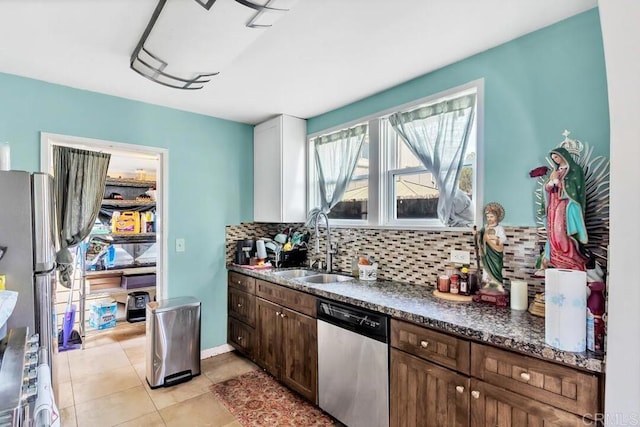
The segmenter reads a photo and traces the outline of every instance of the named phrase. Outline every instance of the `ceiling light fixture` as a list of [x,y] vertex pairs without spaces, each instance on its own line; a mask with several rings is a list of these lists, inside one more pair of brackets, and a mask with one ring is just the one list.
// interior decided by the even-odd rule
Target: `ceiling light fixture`
[[130,67],[142,76],[165,86],[187,90],[199,90],[216,75],[289,10],[297,0],[159,0],[148,24],[130,59]]

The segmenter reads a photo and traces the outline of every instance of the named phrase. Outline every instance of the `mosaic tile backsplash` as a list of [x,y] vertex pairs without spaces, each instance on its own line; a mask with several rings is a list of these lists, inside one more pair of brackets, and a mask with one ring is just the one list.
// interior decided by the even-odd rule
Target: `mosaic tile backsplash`
[[[471,267],[476,265],[472,233],[468,231],[448,231],[371,229],[365,228],[331,228],[332,242],[338,242],[338,252],[334,257],[333,270],[350,274],[352,258],[356,255],[372,255],[378,264],[378,279],[397,281],[418,285],[434,287],[438,275],[444,272],[446,267],[450,265],[449,256],[452,249],[469,251],[471,255]],[[533,277],[539,250],[537,243],[537,229],[533,227],[504,227],[508,241],[505,245],[503,274],[505,278],[524,280],[529,284],[529,296],[533,297],[535,293],[544,291],[543,279]],[[243,223],[226,227],[226,263],[232,263],[237,239],[272,237],[289,227],[296,229],[304,228],[303,224]],[[324,257],[325,231],[321,228],[320,245],[321,257]]]

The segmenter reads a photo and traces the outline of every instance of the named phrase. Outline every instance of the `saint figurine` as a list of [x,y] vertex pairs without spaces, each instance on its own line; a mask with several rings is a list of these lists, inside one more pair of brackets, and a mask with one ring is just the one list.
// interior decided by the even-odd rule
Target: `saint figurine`
[[587,262],[589,258],[584,246],[588,242],[587,231],[584,220],[586,200],[584,171],[575,161],[567,149],[561,146],[550,151],[550,157],[554,166],[544,187],[544,202],[545,222],[547,233],[547,239],[542,261],[544,267],[562,268],[585,271]]
[[483,274],[482,281],[484,284],[483,289],[490,289],[504,294],[502,268],[503,270],[503,255],[504,245],[507,239],[504,229],[500,224],[505,214],[503,207],[497,203],[493,202],[487,204],[484,209],[486,224],[475,236],[476,243],[482,263],[482,268]]

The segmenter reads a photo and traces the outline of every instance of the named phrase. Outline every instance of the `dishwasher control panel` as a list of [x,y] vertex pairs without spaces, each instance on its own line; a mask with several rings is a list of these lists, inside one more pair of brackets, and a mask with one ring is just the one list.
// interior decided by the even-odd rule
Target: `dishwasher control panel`
[[360,334],[387,343],[389,334],[389,327],[388,316],[362,308],[322,299],[318,299],[317,308],[317,318]]

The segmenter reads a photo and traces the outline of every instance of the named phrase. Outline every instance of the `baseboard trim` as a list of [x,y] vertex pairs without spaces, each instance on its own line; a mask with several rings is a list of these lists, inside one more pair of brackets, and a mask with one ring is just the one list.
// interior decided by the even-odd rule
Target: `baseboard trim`
[[228,344],[224,344],[219,346],[207,349],[201,351],[201,359],[205,359],[211,357],[221,354],[229,352],[234,350],[234,348]]

